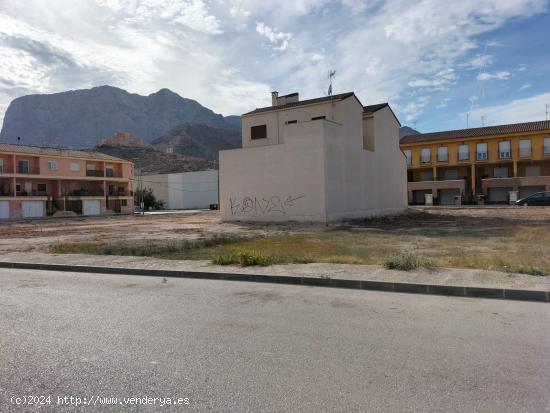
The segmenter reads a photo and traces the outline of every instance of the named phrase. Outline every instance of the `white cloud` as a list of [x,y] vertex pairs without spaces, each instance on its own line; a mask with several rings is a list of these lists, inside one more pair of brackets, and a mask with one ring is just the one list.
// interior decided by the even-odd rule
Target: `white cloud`
[[471,119],[480,119],[481,116],[486,116],[487,124],[492,125],[545,120],[545,105],[550,103],[550,92],[548,92],[522,99],[517,99],[505,104],[490,106],[479,107],[472,111]]
[[291,33],[285,33],[272,28],[267,25],[263,22],[256,22],[256,32],[268,39],[270,43],[274,45],[274,49],[283,51],[287,49],[290,41],[293,37]]
[[499,71],[497,72],[483,72],[479,74],[478,73],[477,80],[483,81],[490,80],[506,80],[510,78],[511,74],[510,72],[506,71]]
[[532,87],[532,84],[528,83],[523,84],[517,91],[519,91],[517,92],[525,90]]
[[492,63],[493,59],[494,58],[490,55],[483,54],[475,56],[472,60],[471,58],[470,63],[469,61],[471,68],[476,69],[483,68],[481,67],[486,67]]
[[118,13],[122,13],[128,22],[139,23],[155,20],[161,20],[176,24],[180,24],[197,31],[212,34],[217,34],[222,33],[220,21],[214,16],[209,14],[207,6],[203,0],[95,0],[100,5],[109,8]]

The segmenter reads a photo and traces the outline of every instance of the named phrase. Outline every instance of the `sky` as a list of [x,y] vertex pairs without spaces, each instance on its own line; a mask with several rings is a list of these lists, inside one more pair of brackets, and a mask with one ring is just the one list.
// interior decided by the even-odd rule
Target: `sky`
[[299,92],[301,100],[327,95],[329,70],[336,70],[333,86],[334,93],[354,91],[364,105],[389,102],[402,123],[424,132],[540,120],[545,120],[545,105],[550,103],[550,0],[260,0],[0,0],[0,121],[11,100],[21,95],[88,88],[108,84],[145,96],[165,87],[224,115],[236,115],[271,103],[270,92],[276,90],[283,94]]

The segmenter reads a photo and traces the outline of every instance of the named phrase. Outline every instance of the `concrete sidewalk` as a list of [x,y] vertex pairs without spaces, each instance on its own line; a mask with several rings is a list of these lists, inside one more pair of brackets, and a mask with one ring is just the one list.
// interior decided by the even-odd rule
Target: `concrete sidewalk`
[[[299,264],[277,265],[266,267],[213,266],[209,261],[192,261],[166,260],[148,257],[104,256],[77,254],[52,254],[33,252],[5,253],[0,259],[0,265],[5,266],[10,263],[45,264],[94,267],[97,272],[109,272],[108,269],[134,270],[139,275],[146,275],[149,269],[151,275],[162,275],[163,271],[178,276],[175,272],[184,272],[192,274],[195,279],[204,273],[204,278],[214,278],[237,279],[253,281],[252,277],[245,276],[259,275],[258,280],[338,287],[348,283],[348,288],[382,289],[389,291],[412,292],[443,294],[447,291],[451,295],[465,295],[463,286],[473,291],[477,289],[487,289],[485,297],[505,298],[503,290],[519,290],[543,292],[547,302],[550,294],[550,276],[543,277],[520,274],[511,274],[494,271],[463,269],[444,269],[422,270],[407,272],[388,270],[382,267],[366,265],[330,264]],[[373,287],[377,286],[381,288],[367,288],[368,282]],[[456,287],[455,293],[452,289],[446,287]],[[334,280],[331,284],[328,280]]]

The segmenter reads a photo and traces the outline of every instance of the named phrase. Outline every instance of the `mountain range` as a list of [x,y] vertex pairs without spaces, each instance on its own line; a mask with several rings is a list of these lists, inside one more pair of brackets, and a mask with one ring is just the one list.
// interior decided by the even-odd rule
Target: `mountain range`
[[148,143],[167,134],[180,124],[200,124],[220,130],[227,130],[240,136],[240,117],[236,116],[225,117],[212,111],[194,100],[182,97],[168,89],[162,89],[147,96],[130,93],[122,89],[110,86],[102,86],[93,88],[50,94],[27,95],[14,99],[8,106],[0,134],[0,141],[16,143],[20,137],[23,144],[85,148],[97,145],[102,137],[109,137],[118,131],[127,131]]

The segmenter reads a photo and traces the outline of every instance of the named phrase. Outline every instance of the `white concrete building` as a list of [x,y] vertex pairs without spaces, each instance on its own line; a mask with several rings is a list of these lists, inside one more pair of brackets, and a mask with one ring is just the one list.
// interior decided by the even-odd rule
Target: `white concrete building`
[[364,107],[353,92],[314,99],[299,101],[297,93],[280,97],[273,91],[273,105],[255,110],[242,116],[242,149],[220,151],[220,206],[223,220],[278,221],[294,220],[324,222],[402,212],[407,206],[406,158],[399,147],[399,122],[388,104],[375,105]]
[[140,179],[142,188],[150,188],[157,199],[165,202],[166,209],[198,209],[209,208],[210,204],[218,204],[218,170],[207,170],[203,171],[150,175],[145,175],[138,178],[138,186]]

